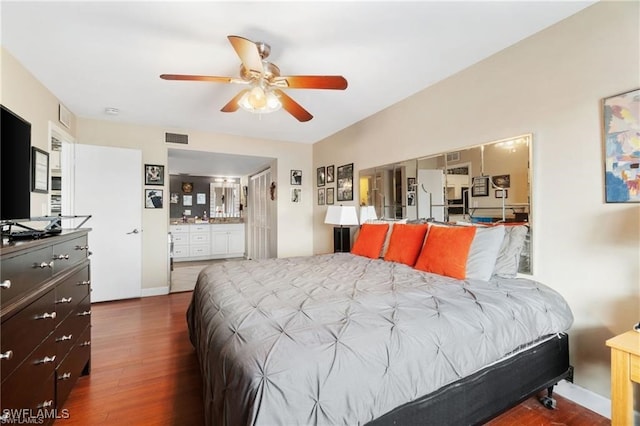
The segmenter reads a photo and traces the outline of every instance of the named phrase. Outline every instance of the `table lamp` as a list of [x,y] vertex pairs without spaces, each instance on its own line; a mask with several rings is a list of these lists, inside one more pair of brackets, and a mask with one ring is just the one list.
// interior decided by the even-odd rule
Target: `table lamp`
[[[358,218],[356,212],[355,206],[344,206],[329,206],[325,218],[325,224],[339,225],[339,227],[334,227],[334,252],[350,252],[350,229],[348,226],[358,225]],[[343,227],[347,225],[347,229]]]

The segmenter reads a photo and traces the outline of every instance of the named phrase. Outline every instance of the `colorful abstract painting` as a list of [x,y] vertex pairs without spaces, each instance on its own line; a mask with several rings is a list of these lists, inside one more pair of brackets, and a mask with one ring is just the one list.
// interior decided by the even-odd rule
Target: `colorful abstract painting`
[[640,202],[640,89],[606,98],[603,103],[605,156],[605,189],[606,203]]

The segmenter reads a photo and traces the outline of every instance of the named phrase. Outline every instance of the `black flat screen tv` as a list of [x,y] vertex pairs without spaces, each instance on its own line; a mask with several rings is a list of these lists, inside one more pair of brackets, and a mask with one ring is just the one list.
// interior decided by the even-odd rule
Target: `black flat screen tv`
[[7,221],[25,219],[30,218],[31,178],[31,124],[0,104],[1,113],[0,123],[0,220]]

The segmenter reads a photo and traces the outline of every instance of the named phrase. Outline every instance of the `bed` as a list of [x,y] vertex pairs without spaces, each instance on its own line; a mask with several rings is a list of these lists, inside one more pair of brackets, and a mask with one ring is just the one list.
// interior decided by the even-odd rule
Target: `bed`
[[199,275],[187,313],[188,333],[197,353],[202,373],[205,420],[208,425],[301,425],[479,424],[571,374],[566,334],[574,319],[565,300],[549,286],[528,279],[493,275],[487,280],[472,278],[461,279],[417,269],[412,265],[377,256],[364,256],[349,252],[313,256],[228,262],[207,266]]

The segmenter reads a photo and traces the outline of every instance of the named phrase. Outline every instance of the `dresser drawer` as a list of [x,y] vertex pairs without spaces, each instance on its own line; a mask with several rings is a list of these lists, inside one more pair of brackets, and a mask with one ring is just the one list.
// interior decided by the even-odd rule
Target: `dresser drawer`
[[60,324],[75,308],[79,302],[89,295],[90,291],[90,278],[88,264],[86,267],[75,273],[57,285],[55,292],[55,307],[57,315],[56,320],[56,325]]
[[58,363],[61,363],[71,348],[79,342],[81,342],[80,337],[83,332],[90,324],[90,314],[85,314],[91,311],[90,298],[88,295],[81,302],[77,303],[74,310],[54,331],[54,338]]
[[0,333],[0,353],[4,355],[0,362],[0,378],[3,380],[8,377],[43,340],[52,333],[55,327],[55,319],[57,315],[54,308],[55,291],[52,290],[30,304],[13,316],[2,323]]
[[0,281],[3,285],[0,289],[0,306],[5,307],[11,302],[23,296],[28,292],[32,291],[41,283],[48,279],[52,276],[52,250],[50,246],[25,253],[10,257],[3,258],[0,264]]
[[58,243],[53,245],[53,249],[52,260],[54,260],[54,275],[86,259],[88,255],[88,246],[87,235],[67,241]]
[[198,245],[194,245],[190,246],[189,251],[189,256],[191,257],[208,256],[210,253],[210,249],[209,245],[204,245],[200,244]]
[[209,233],[205,233],[192,233],[190,234],[189,243],[192,244],[208,244],[210,239]]
[[77,380],[81,375],[90,358],[90,327],[86,327],[79,339],[77,343],[56,370],[56,403],[59,408],[62,407],[72,388]]
[[181,244],[188,244],[189,242],[189,234],[172,234],[172,237],[174,245]]
[[196,224],[194,225],[190,225],[190,227],[189,231],[191,234],[198,233],[203,233],[208,234],[210,229],[209,225],[207,224]]
[[37,347],[17,369],[1,383],[1,403],[2,409],[31,409],[35,410],[46,407],[54,408],[54,372],[56,359],[53,348],[52,335],[47,340]]

